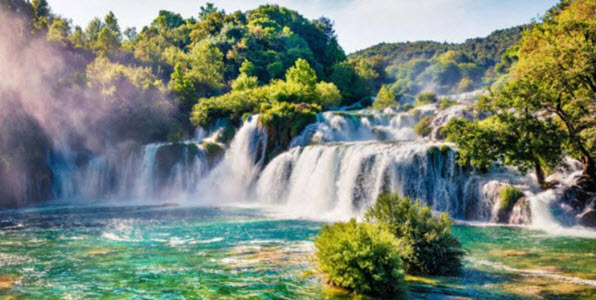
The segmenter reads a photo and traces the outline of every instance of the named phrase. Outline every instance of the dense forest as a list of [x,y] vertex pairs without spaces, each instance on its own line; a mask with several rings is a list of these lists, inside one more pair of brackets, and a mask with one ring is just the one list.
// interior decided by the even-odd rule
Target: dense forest
[[413,99],[419,92],[430,91],[440,94],[453,94],[469,92],[492,85],[507,72],[507,67],[512,61],[510,48],[518,43],[522,33],[529,26],[519,26],[493,32],[488,37],[469,39],[462,44],[444,43],[429,41],[410,42],[390,44],[384,43],[362,50],[350,55],[353,60],[366,60],[380,75],[375,82],[376,86],[386,85],[398,100]]
[[[132,145],[165,140],[176,141],[192,136],[196,125],[208,127],[218,120],[229,121],[230,127],[238,125],[246,114],[262,113],[262,122],[270,128],[277,141],[273,148],[286,147],[291,135],[296,135],[323,109],[370,99],[372,88],[367,79],[376,74],[367,64],[348,61],[337,41],[330,19],[308,20],[296,12],[274,5],[265,5],[250,11],[227,13],[210,4],[203,6],[196,16],[185,19],[175,12],[161,11],[151,23],[140,30],[120,27],[117,17],[111,12],[101,19],[96,17],[84,28],[72,25],[68,19],[53,13],[46,0],[2,0],[2,59],[7,71],[3,73],[0,146],[1,150],[2,198],[10,204],[17,198],[37,199],[46,198],[50,189],[52,173],[46,167],[47,153],[56,148],[101,153],[110,147],[128,147]],[[35,187],[23,187],[18,178],[35,178]],[[282,116],[294,122],[279,121]],[[34,194],[23,195],[24,190]]]
[[511,62],[511,52],[510,48],[518,43],[524,29],[528,29],[529,25],[494,31],[487,37],[469,39],[460,44],[430,41],[424,41],[397,43],[382,43],[349,55],[352,60],[366,60],[380,75],[375,81],[375,86],[386,85],[398,99],[413,99],[419,92],[430,91],[441,94],[451,94],[468,92],[489,86],[507,72],[507,67]]

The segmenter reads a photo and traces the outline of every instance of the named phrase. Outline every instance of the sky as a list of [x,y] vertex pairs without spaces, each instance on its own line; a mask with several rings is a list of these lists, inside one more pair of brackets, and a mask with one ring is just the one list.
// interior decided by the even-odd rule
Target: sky
[[101,17],[111,10],[116,14],[122,28],[135,26],[139,30],[153,20],[160,10],[168,10],[179,13],[184,17],[197,16],[200,7],[210,1],[227,12],[239,10],[245,11],[267,3],[278,4],[296,10],[311,20],[323,16],[333,19],[340,44],[349,53],[383,42],[398,42],[424,40],[455,42],[462,42],[469,38],[486,36],[493,31],[527,23],[538,18],[549,8],[556,4],[558,0],[214,0],[208,1],[200,0],[86,0],[82,1],[66,0],[48,0],[53,12],[73,20],[73,24],[85,27],[92,18],[97,16]]

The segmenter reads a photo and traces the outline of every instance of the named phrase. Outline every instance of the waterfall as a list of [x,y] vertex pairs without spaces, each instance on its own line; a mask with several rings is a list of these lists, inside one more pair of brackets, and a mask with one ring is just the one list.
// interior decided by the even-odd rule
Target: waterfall
[[83,154],[70,151],[65,151],[52,155],[50,164],[55,177],[54,193],[56,198],[63,199],[75,199],[121,197],[155,198],[164,197],[170,197],[190,192],[196,189],[197,184],[207,170],[207,159],[203,148],[193,142],[183,143],[161,143],[149,144],[136,149],[123,151],[113,151],[100,156],[94,156],[87,153]]
[[568,207],[558,202],[565,197],[564,194],[566,190],[575,184],[582,175],[583,171],[583,165],[579,162],[566,157],[564,164],[568,164],[569,169],[557,170],[559,171],[546,179],[549,181],[554,181],[558,182],[557,188],[531,193],[529,198],[532,218],[530,227],[545,231],[551,234],[596,238],[596,231],[585,228],[576,224],[574,212]]
[[414,115],[403,112],[402,113],[382,114],[375,112],[361,111],[357,113],[342,112],[341,114],[336,112],[325,112],[318,115],[316,123],[310,125],[297,137],[291,143],[292,147],[300,146],[304,146],[311,142],[321,143],[359,141],[389,141],[412,140],[417,138],[413,128],[423,115]]
[[572,215],[556,203],[581,173],[581,165],[570,163],[573,167],[567,172],[558,171],[556,180],[560,183],[557,189],[538,192],[532,177],[519,174],[515,168],[494,168],[487,174],[477,174],[458,165],[453,145],[417,137],[412,128],[424,117],[434,113],[432,124],[433,136],[453,117],[468,117],[465,105],[459,105],[437,112],[437,105],[425,105],[409,113],[391,110],[380,112],[366,110],[354,112],[327,112],[319,114],[316,122],[310,125],[292,141],[290,149],[278,155],[265,165],[267,138],[266,130],[258,125],[258,115],[249,117],[237,132],[224,154],[210,152],[207,146],[215,142],[224,125],[217,126],[211,132],[197,130],[197,139],[180,143],[157,143],[126,151],[111,151],[101,156],[65,151],[52,157],[52,166],[56,179],[55,194],[63,198],[131,197],[160,199],[168,201],[173,197],[185,197],[190,203],[219,205],[237,203],[248,203],[267,206],[283,216],[314,219],[339,220],[362,216],[381,192],[391,192],[421,200],[438,212],[448,212],[455,219],[494,223],[501,221],[499,192],[505,185],[514,185],[525,192],[524,206],[516,206],[513,213],[516,224],[531,221],[531,227],[551,231],[561,231],[573,224],[574,219],[566,222],[565,215]]
[[210,172],[208,176],[199,183],[200,196],[203,203],[208,202],[214,203],[233,202],[239,202],[247,199],[249,190],[262,167],[265,157],[267,138],[266,131],[258,126],[258,114],[248,118],[240,129],[236,134],[224,156],[223,160]]
[[267,165],[256,185],[256,197],[265,203],[279,205],[287,213],[296,217],[332,219],[343,219],[360,216],[375,200],[379,193],[385,191],[394,192],[417,199],[421,199],[437,211],[446,211],[456,218],[471,220],[488,221],[493,217],[492,209],[499,189],[484,190],[491,181],[491,176],[470,176],[455,164],[455,153],[451,150],[440,150],[437,143],[410,141],[408,142],[384,142],[350,143],[317,145],[294,149],[277,157]]

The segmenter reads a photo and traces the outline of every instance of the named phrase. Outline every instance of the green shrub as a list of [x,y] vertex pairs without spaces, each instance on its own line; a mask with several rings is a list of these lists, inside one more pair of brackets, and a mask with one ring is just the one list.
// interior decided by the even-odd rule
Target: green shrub
[[372,105],[372,108],[379,109],[383,109],[385,108],[398,106],[398,102],[396,101],[396,97],[392,91],[388,88],[386,86],[382,86],[384,87],[381,87],[377,95],[375,100]]
[[414,130],[415,133],[420,136],[423,137],[429,136],[431,132],[430,124],[432,119],[431,120],[431,116],[428,116],[423,118],[415,125]]
[[168,134],[167,138],[168,142],[173,143],[178,143],[182,141],[183,139],[183,137],[181,133],[179,132],[175,132],[177,133],[172,133]]
[[452,151],[451,147],[448,145],[443,145],[439,146],[439,149],[442,154],[445,154],[449,152],[450,151]]
[[524,195],[522,191],[515,187],[510,185],[508,185],[501,188],[499,192],[500,201],[499,204],[499,210],[505,212],[511,211],[519,199],[523,197]]
[[321,82],[317,83],[315,72],[306,61],[300,59],[296,62],[296,66],[289,69],[286,76],[287,80],[275,80],[264,86],[256,86],[252,85],[233,90],[226,94],[215,97],[200,99],[198,103],[193,107],[190,118],[192,124],[207,127],[219,119],[230,120],[234,125],[239,125],[240,121],[244,116],[256,113],[277,103],[306,103],[323,107],[332,107],[340,104],[342,97],[340,91],[333,83]]
[[372,222],[386,226],[400,241],[401,252],[408,273],[421,274],[440,275],[453,274],[459,272],[462,265],[461,261],[465,253],[459,241],[451,232],[452,221],[448,215],[444,213],[439,216],[433,216],[431,207],[424,205],[419,201],[413,202],[407,197],[403,197],[393,194],[380,194],[374,206],[370,208],[365,217],[367,221]]
[[[217,137],[216,141],[223,144],[228,144],[232,141],[234,137],[236,132],[236,128],[232,125],[226,125],[221,132]],[[243,115],[243,119],[244,121],[244,117]]]
[[426,91],[428,92],[422,92],[417,95],[415,104],[413,105],[416,107],[423,105],[428,104],[436,103],[438,100],[437,96],[435,93]]
[[439,109],[442,110],[446,109],[457,104],[457,102],[453,100],[447,99],[449,98],[445,98],[441,100],[440,99],[439,105]]
[[260,112],[259,119],[259,123],[264,126],[267,130],[268,137],[267,142],[267,153],[279,153],[286,150],[289,146],[292,139],[300,134],[306,126],[316,121],[317,114],[321,108],[317,104],[293,103],[282,102],[280,103],[275,103],[270,107]]
[[404,285],[404,272],[397,239],[392,234],[382,227],[374,224],[358,223],[353,219],[346,223],[340,223],[324,226],[320,234],[315,240],[316,254],[320,270],[324,273],[331,284],[362,294],[373,296],[380,296],[384,298],[402,298],[405,292]]

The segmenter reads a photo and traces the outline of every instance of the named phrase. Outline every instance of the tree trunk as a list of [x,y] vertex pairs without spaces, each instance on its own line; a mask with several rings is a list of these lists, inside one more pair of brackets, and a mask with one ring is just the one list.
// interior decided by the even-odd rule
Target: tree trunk
[[537,160],[535,160],[535,171],[537,180],[540,186],[544,189],[546,185],[545,182],[545,177],[544,172],[539,161]]
[[565,124],[571,141],[579,151],[581,153],[582,161],[584,168],[584,175],[590,178],[591,181],[596,184],[596,163],[594,159],[586,149],[583,144],[579,137],[575,127],[567,120],[565,113],[561,108],[561,104],[559,103],[556,108],[555,112]]
[[582,160],[584,167],[584,175],[588,176],[595,184],[596,182],[596,164],[594,160],[587,152],[588,151],[582,151]]

